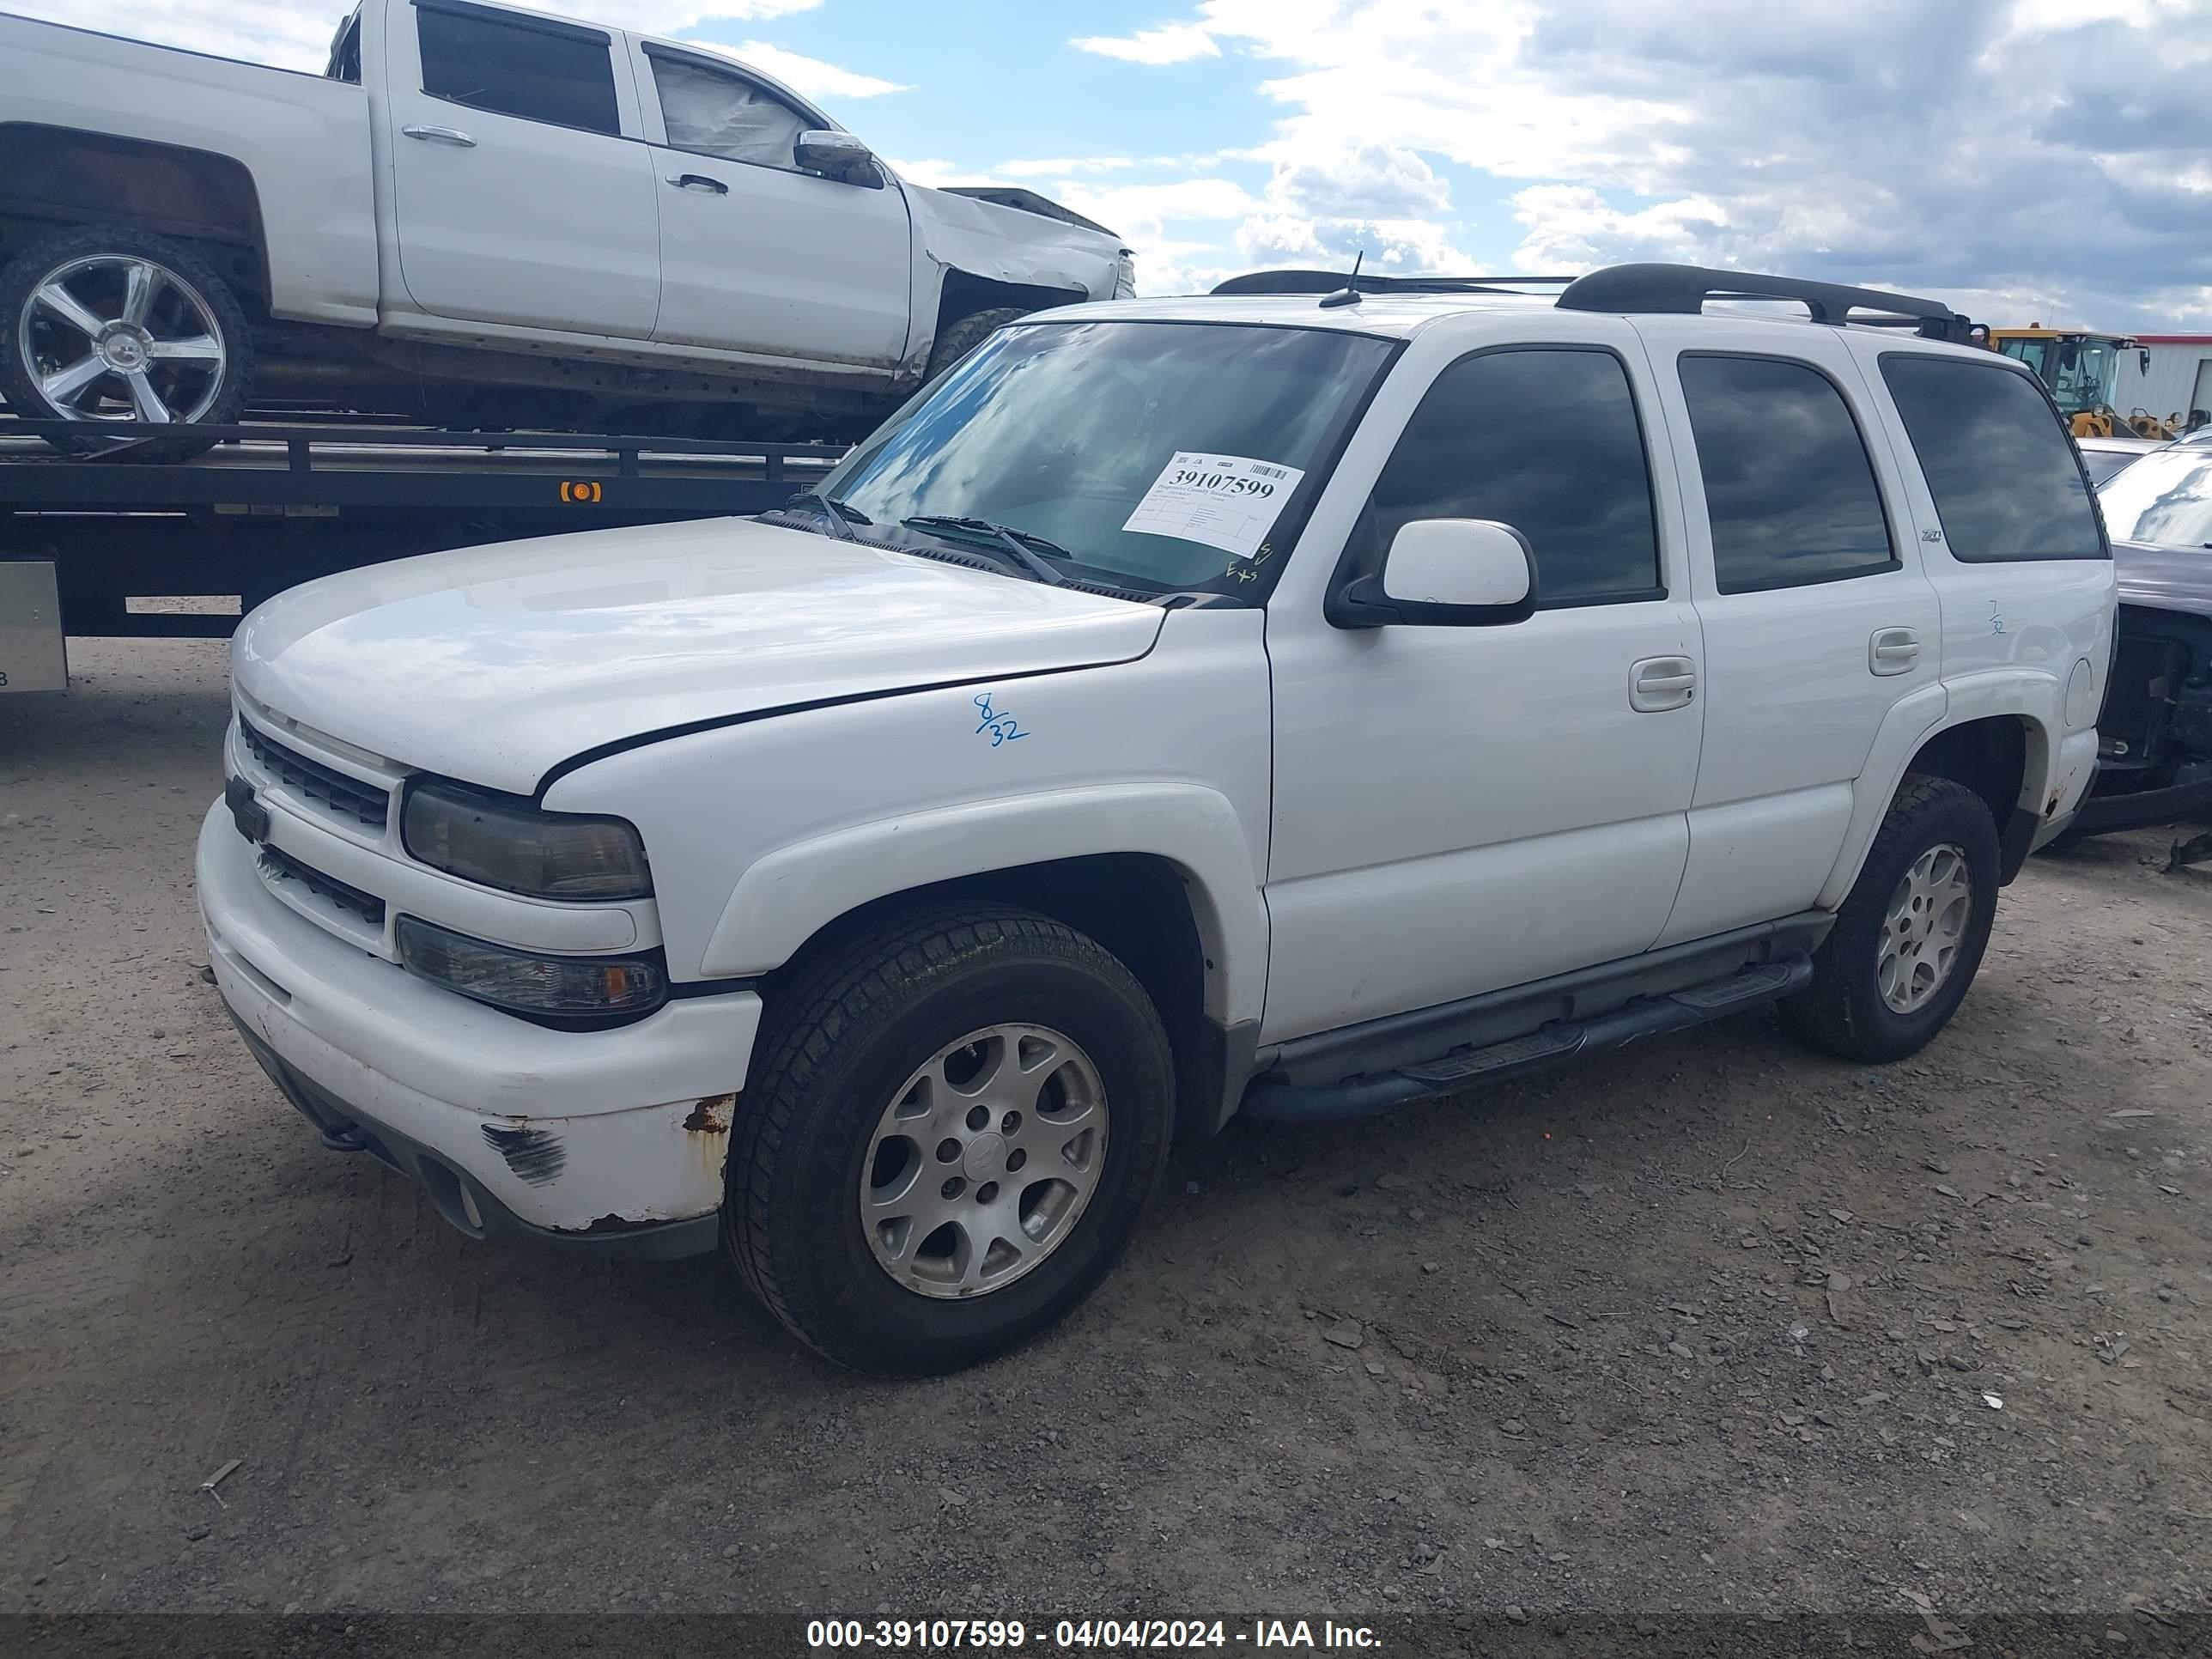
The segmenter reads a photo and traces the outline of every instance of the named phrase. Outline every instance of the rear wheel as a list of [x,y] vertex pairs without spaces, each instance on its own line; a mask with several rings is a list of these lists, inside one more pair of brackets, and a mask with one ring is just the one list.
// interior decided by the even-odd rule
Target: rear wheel
[[1948,779],[1911,774],[1893,803],[1832,932],[1815,956],[1812,984],[1779,1006],[1784,1024],[1808,1043],[1843,1057],[1874,1062],[1899,1060],[1920,1049],[1947,1024],[1966,993],[1986,947],[1998,892],[1999,847],[1996,828],[1985,802],[1962,785]]
[[215,440],[188,435],[136,439],[100,434],[100,427],[124,422],[156,422],[181,428],[235,422],[243,410],[251,363],[251,342],[244,312],[227,283],[198,256],[178,243],[125,227],[82,227],[58,233],[28,246],[0,272],[0,386],[11,407],[25,418],[70,422],[83,429],[47,440],[65,453],[112,454],[119,459],[172,461],[204,452]]
[[801,1340],[837,1363],[881,1375],[922,1375],[957,1369],[1012,1346],[1058,1319],[1091,1291],[1123,1249],[1165,1163],[1173,1116],[1172,1066],[1166,1037],[1150,998],[1124,965],[1090,939],[1042,915],[1006,906],[933,906],[849,941],[805,971],[778,997],[748,1085],[728,1167],[725,1236],[739,1271],[773,1313]]

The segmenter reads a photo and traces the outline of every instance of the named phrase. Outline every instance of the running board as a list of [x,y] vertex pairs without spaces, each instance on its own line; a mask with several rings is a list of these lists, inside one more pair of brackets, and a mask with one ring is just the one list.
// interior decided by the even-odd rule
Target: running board
[[1433,1060],[1326,1084],[1302,1085],[1257,1079],[1244,1095],[1239,1115],[1261,1121],[1296,1121],[1370,1115],[1542,1068],[1579,1056],[1624,1046],[1644,1037],[1680,1030],[1768,1003],[1801,989],[1813,977],[1810,957],[1796,954],[1656,997],[1638,998],[1609,1012],[1579,1021],[1555,1021],[1524,1036],[1477,1048],[1456,1050]]

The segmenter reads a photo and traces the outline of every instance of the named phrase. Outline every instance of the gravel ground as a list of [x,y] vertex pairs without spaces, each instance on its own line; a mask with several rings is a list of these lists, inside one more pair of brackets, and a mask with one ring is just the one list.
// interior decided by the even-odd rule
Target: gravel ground
[[219,787],[220,646],[80,641],[71,696],[0,702],[0,1613],[156,1610],[968,1612],[1468,1613],[2085,1612],[2153,1636],[2212,1604],[2211,871],[2162,873],[2163,836],[2112,838],[2035,864],[2006,896],[1982,978],[1951,1030],[1916,1061],[1874,1070],[1808,1056],[1752,1016],[1460,1102],[1324,1131],[1242,1128],[1179,1156],[1146,1231],[1101,1294],[1044,1341],[965,1376],[915,1386],[859,1382],[799,1353],[717,1261],[618,1268],[465,1242],[376,1165],[324,1152],[246,1058],[206,983],[189,877],[195,822]]

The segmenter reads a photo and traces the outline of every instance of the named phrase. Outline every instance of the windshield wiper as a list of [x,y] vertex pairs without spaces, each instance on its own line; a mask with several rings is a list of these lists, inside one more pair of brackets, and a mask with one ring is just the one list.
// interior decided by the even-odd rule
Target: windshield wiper
[[820,507],[823,516],[830,520],[840,538],[855,541],[853,526],[871,525],[872,520],[846,502],[831,497],[817,490],[807,490],[793,496],[786,507],[795,507],[807,502]]
[[1009,552],[1023,570],[1041,582],[1057,586],[1074,586],[1073,580],[1040,556],[1043,552],[1075,562],[1074,556],[1049,539],[1030,532],[976,517],[933,514],[910,517],[902,520],[902,526],[939,533],[947,530],[966,531],[994,538]]

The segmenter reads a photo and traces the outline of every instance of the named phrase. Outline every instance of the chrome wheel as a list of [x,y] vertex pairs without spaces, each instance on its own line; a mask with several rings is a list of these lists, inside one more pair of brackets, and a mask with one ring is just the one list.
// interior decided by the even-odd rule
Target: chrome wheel
[[1109,1115],[1097,1066],[1073,1041],[1045,1027],[1009,1024],[989,1026],[951,1043],[912,1074],[882,1112],[864,1164],[858,1195],[860,1220],[878,1265],[904,1288],[933,1297],[969,1297],[1001,1289],[1035,1268],[1071,1235],[1097,1188],[1105,1161]]
[[59,418],[91,422],[137,421],[181,425],[202,419],[223,389],[229,359],[213,308],[195,286],[159,262],[137,255],[97,254],[73,258],[55,267],[32,286],[16,322],[21,361],[46,401]]
[[1950,978],[1973,911],[1972,878],[1965,849],[1947,842],[1927,850],[1916,860],[1896,887],[1886,912],[1876,981],[1886,1006],[1897,1013],[1911,1013],[1923,1006]]

